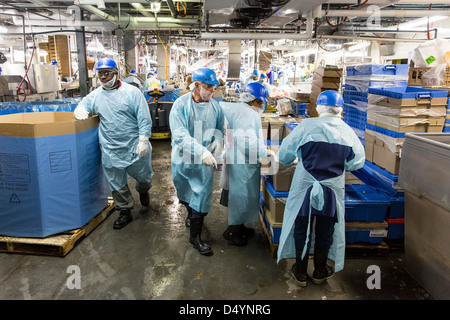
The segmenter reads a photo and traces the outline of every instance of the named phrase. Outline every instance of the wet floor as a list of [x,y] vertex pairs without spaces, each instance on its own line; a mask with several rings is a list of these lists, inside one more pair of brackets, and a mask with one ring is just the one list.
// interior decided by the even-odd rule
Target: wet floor
[[[146,299],[169,300],[374,300],[431,300],[431,296],[413,279],[404,271],[404,253],[400,250],[392,251],[384,258],[347,258],[344,270],[338,273],[325,284],[317,285],[310,283],[304,289],[296,286],[288,272],[294,260],[287,260],[277,264],[270,251],[268,241],[258,221],[249,226],[256,228],[256,234],[245,247],[230,246],[221,236],[227,225],[227,209],[219,205],[220,191],[218,186],[219,174],[216,178],[211,211],[206,218],[203,237],[213,248],[214,256],[201,256],[188,242],[188,231],[184,224],[186,209],[178,203],[171,177],[169,141],[153,141],[153,166],[155,173],[151,193],[151,205],[147,208],[141,208],[138,199],[133,212],[133,222],[121,230],[113,230],[113,222],[119,216],[117,211],[113,213],[65,257],[56,257],[0,253],[0,300],[75,300],[127,300]],[[379,268],[380,276],[376,282],[371,276],[370,265]],[[375,282],[380,287],[371,289]],[[139,196],[133,189],[135,200]],[[310,259],[310,273],[313,264]]]

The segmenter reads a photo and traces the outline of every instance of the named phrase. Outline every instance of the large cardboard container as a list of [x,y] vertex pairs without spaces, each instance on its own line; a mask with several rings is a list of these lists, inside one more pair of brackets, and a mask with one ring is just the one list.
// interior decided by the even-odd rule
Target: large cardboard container
[[[395,175],[399,175],[401,146],[403,143],[404,139],[400,138],[396,139],[386,136],[386,139],[381,138],[385,135],[379,134],[373,135],[366,131],[365,134],[365,150],[366,160],[376,164],[378,166]],[[396,145],[394,146],[389,146],[387,140],[394,141]],[[391,149],[395,146],[395,152]]]
[[0,116],[0,202],[2,206],[0,213],[0,234],[5,236],[24,237],[43,237],[81,227],[107,206],[107,189],[101,162],[101,153],[98,142],[98,116],[83,120],[75,120],[72,112],[42,112],[40,113],[24,113]]

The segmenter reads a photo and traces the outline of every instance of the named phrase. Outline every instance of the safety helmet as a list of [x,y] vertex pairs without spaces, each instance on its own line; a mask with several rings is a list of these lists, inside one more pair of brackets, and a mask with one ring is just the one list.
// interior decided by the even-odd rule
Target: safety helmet
[[254,70],[252,75],[255,76],[259,76],[259,74],[258,70],[254,69],[256,70]]
[[323,105],[339,107],[343,107],[343,99],[341,94],[337,91],[332,90],[328,90],[319,94],[319,95],[316,101],[316,105]]
[[267,92],[264,86],[261,84],[257,82],[254,82],[249,84],[244,88],[243,92],[248,92],[250,93],[258,99],[264,102],[267,102]]
[[132,74],[136,74],[136,71],[135,70],[131,70],[130,73]]
[[148,77],[152,75],[154,75],[154,73],[152,72],[148,72],[147,77]]
[[285,74],[283,73],[285,72],[281,71],[278,73],[278,77],[281,75]]
[[261,73],[260,77],[262,78],[266,78],[266,74],[265,73]]
[[217,79],[216,74],[212,69],[206,68],[199,68],[194,72],[192,77],[192,81],[200,81],[209,84],[214,85],[218,85],[220,84],[218,80]]
[[115,61],[110,58],[100,58],[102,59],[98,60],[96,70],[103,69],[117,69],[117,65]]

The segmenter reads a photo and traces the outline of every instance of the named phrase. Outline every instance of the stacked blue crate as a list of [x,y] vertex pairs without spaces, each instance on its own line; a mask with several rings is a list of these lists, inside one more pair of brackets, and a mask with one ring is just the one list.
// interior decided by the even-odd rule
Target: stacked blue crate
[[448,101],[446,108],[446,118],[443,130],[443,132],[450,133],[450,98],[449,96]]
[[407,87],[409,65],[384,65],[368,64],[370,65],[350,66],[346,68],[347,73],[346,75],[344,89],[344,107],[343,118],[346,123],[351,126],[364,145],[364,139],[367,122],[367,111],[369,88],[392,87]]
[[82,100],[79,98],[68,98],[64,99],[50,101],[37,101],[15,102],[4,102],[0,103],[0,115],[4,115],[17,113],[34,112],[73,112],[78,104]]

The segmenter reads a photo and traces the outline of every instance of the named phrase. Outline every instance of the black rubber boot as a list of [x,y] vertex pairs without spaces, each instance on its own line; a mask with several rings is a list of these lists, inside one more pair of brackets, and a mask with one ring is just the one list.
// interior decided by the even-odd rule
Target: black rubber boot
[[139,192],[140,202],[142,206],[146,207],[148,206],[150,201],[150,197],[148,192],[144,192],[146,193],[140,193]]
[[294,278],[298,286],[305,287],[307,284],[307,271],[309,256],[309,249],[305,254],[304,258],[302,260],[302,257],[301,259],[302,251],[296,251],[296,261],[293,265],[291,270],[291,274]]
[[241,232],[242,236],[247,239],[249,239],[253,237],[255,233],[254,229],[246,227],[243,223],[241,226],[240,224]]
[[314,256],[314,269],[312,281],[316,284],[321,284],[334,275],[334,271],[332,267],[328,265],[327,266],[327,262],[328,250],[319,249],[315,249]]
[[186,208],[188,212],[188,214],[185,220],[185,225],[188,229],[190,226],[190,222],[192,215],[192,209],[188,206],[186,206]]
[[201,238],[201,234],[203,226],[203,222],[204,218],[191,218],[190,221],[190,238],[189,240],[192,245],[198,250],[200,254],[205,255],[212,255],[213,253],[212,249],[211,248],[208,244],[204,243],[202,239]]
[[131,222],[133,218],[132,219],[131,211],[128,209],[123,209],[125,210],[121,210],[120,213],[119,217],[114,223],[113,228],[116,229],[120,229],[124,227],[129,223]]
[[243,236],[242,229],[241,225],[231,225],[224,231],[223,235],[224,239],[226,239],[230,245],[242,246],[246,245],[248,240],[247,238]]

